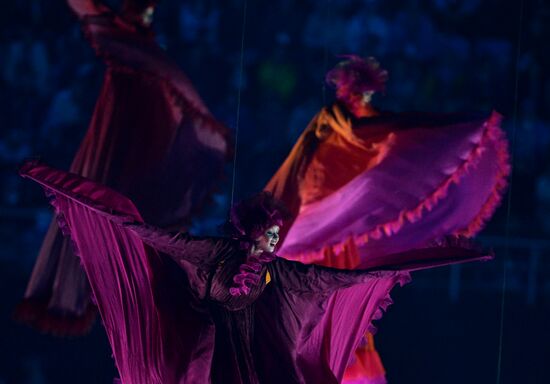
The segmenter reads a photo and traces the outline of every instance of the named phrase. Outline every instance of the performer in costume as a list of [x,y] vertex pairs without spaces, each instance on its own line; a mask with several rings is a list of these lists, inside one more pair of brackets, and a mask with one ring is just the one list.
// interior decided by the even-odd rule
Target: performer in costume
[[189,383],[337,383],[341,381],[346,365],[364,333],[390,302],[388,294],[394,285],[408,280],[410,271],[465,261],[484,260],[490,257],[453,242],[437,247],[411,250],[395,254],[389,254],[361,270],[344,270],[305,264],[280,258],[273,254],[283,216],[282,210],[270,194],[263,193],[234,207],[227,225],[232,236],[228,238],[196,238],[183,233],[173,233],[145,224],[132,202],[117,192],[85,178],[34,163],[26,163],[20,173],[44,186],[56,210],[60,228],[71,237],[75,251],[81,259],[110,342],[122,383],[154,384]]
[[[117,14],[96,0],[68,0],[69,5],[79,18],[85,35],[98,55],[106,65],[103,85],[87,132],[71,166],[70,171],[107,185],[130,196],[148,222],[164,227],[187,225],[190,216],[196,212],[215,187],[221,175],[229,150],[228,130],[213,118],[188,79],[155,42],[150,23],[156,0],[124,0],[121,14]],[[95,311],[89,299],[89,288],[84,274],[67,240],[63,238],[56,223],[52,222],[42,246],[23,300],[16,312],[18,317],[42,330],[63,334],[77,334],[86,331],[94,321]]]
[[[494,112],[488,116],[476,114],[386,113],[377,111],[371,104],[373,93],[384,91],[387,74],[374,59],[350,56],[326,74],[326,82],[336,89],[337,102],[319,112],[304,131],[287,158],[265,188],[286,204],[293,213],[282,234],[283,242],[278,254],[288,259],[342,268],[354,268],[373,261],[380,262],[386,254],[424,246],[445,235],[474,236],[499,204],[509,170],[507,146],[500,127],[500,116]],[[363,347],[357,356],[367,366],[380,368],[364,375],[373,376],[373,382],[383,382],[383,371],[375,350]],[[359,367],[350,369],[350,379],[360,380]]]

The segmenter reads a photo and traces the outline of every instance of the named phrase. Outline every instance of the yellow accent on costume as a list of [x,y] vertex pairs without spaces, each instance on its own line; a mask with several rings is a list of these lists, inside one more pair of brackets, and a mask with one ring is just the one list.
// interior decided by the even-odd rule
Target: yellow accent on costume
[[266,274],[265,279],[266,285],[270,283],[271,279],[271,277],[269,271],[266,271]]

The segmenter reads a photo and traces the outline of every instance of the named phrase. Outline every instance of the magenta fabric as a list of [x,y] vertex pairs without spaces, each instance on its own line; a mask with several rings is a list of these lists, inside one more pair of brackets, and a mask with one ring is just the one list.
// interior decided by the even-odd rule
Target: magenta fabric
[[435,239],[448,235],[472,236],[480,230],[499,204],[504,190],[509,169],[507,146],[500,127],[500,116],[495,113],[488,117],[467,115],[447,115],[407,113],[359,119],[354,124],[354,135],[368,137],[370,129],[389,132],[388,149],[381,162],[374,167],[360,174],[334,193],[316,202],[301,206],[297,217],[290,228],[279,252],[281,256],[306,262],[314,262],[323,258],[324,247],[329,246],[337,256],[351,238],[357,247],[362,261],[416,247],[424,246]]
[[[346,366],[362,337],[391,302],[388,294],[394,285],[408,281],[409,271],[464,261],[485,260],[491,257],[450,242],[438,247],[387,255],[384,262],[364,270],[341,270],[296,262],[276,257],[262,265],[261,278],[247,295],[233,296],[230,292],[234,277],[247,257],[237,240],[222,238],[197,238],[181,233],[173,233],[145,224],[131,201],[113,190],[81,177],[34,163],[27,163],[21,169],[21,174],[41,184],[50,196],[62,228],[71,238],[87,275],[109,339],[122,383],[339,383]],[[269,271],[272,281],[266,285],[265,276]]]
[[[435,240],[450,235],[472,237],[481,230],[500,202],[506,186],[506,179],[510,169],[506,139],[500,127],[500,115],[494,112],[489,115],[478,114],[388,113],[356,119],[343,105],[337,103],[331,107],[324,108],[309,124],[283,164],[266,187],[285,203],[293,213],[293,222],[281,231],[284,239],[279,255],[293,260],[324,265],[367,268],[389,262],[386,255],[415,248],[426,247]],[[374,158],[381,160],[340,186],[334,187],[340,175],[363,166],[362,162],[373,157],[372,150],[379,151]],[[355,148],[342,142],[365,148],[363,158],[353,157],[353,151],[342,157],[340,152]],[[359,372],[355,372],[354,378],[369,384],[367,377],[359,378]],[[323,155],[314,160],[316,155],[330,150],[331,156]]]
[[380,67],[379,63],[373,57],[363,58],[356,55],[344,55],[340,57],[346,59],[338,64],[326,74],[325,79],[326,83],[337,90],[338,96],[343,99],[353,95],[359,96],[368,91],[384,92],[388,75],[387,71]]
[[[80,20],[85,35],[106,67],[103,85],[88,130],[72,163],[70,171],[107,185],[131,197],[147,221],[163,227],[187,225],[191,217],[200,210],[205,200],[218,184],[230,148],[228,130],[213,118],[189,80],[156,43],[151,30],[131,23],[97,2],[89,0],[72,0],[68,2]],[[93,322],[95,310],[89,299],[89,288],[85,276],[72,252],[70,245],[60,233],[54,220],[45,238],[23,300],[17,310],[18,317],[42,330],[62,334],[78,334],[87,330]]]

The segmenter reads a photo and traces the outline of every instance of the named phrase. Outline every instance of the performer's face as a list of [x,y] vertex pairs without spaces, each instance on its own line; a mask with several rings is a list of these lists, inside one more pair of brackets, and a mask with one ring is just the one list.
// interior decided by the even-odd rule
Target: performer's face
[[144,11],[141,16],[143,25],[148,27],[149,26],[152,24],[154,12],[155,8],[152,6],[148,6]]
[[258,252],[264,251],[265,252],[273,252],[279,240],[279,232],[280,228],[278,225],[274,225],[265,230],[264,234],[258,237],[255,242],[255,251]]
[[345,99],[345,103],[348,104],[349,107],[353,108],[357,108],[370,104],[370,103],[375,92],[373,91],[366,91],[362,93],[357,93],[347,94]]
[[362,103],[364,104],[368,104],[371,102],[372,98],[373,94],[374,96],[374,91],[364,91],[362,95]]

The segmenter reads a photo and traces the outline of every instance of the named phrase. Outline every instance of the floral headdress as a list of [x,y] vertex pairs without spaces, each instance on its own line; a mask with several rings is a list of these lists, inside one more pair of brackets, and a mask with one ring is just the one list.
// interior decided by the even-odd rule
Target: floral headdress
[[344,98],[352,94],[362,94],[368,91],[379,92],[385,90],[385,86],[388,76],[387,71],[382,68],[376,59],[369,57],[365,59],[355,55],[345,55],[346,60],[339,63],[331,70],[326,75],[325,80],[327,84],[336,89],[338,98]]

